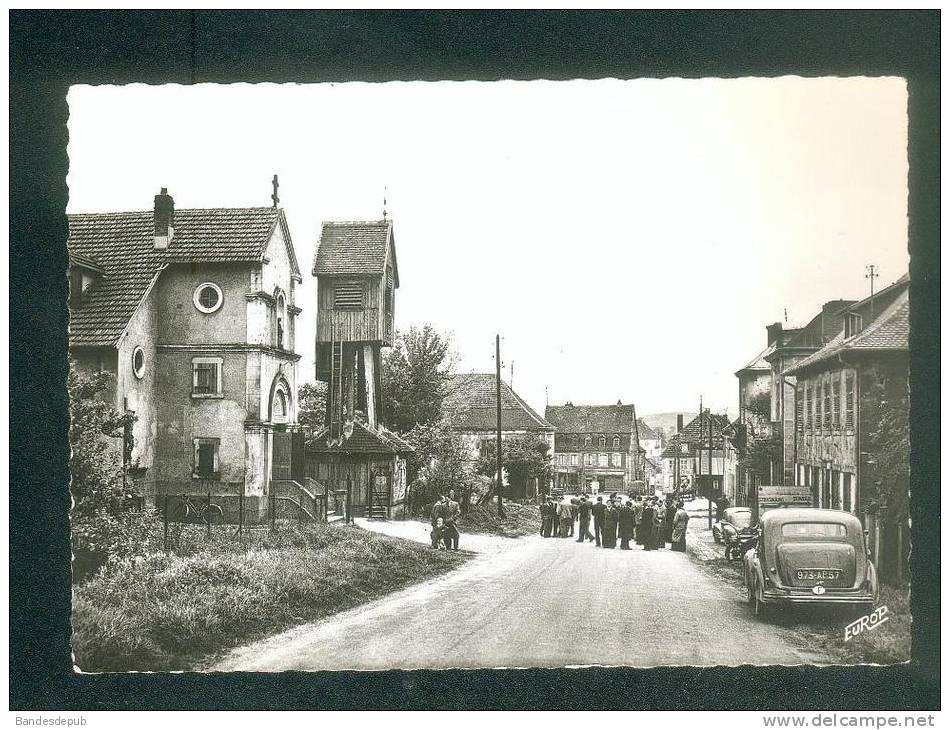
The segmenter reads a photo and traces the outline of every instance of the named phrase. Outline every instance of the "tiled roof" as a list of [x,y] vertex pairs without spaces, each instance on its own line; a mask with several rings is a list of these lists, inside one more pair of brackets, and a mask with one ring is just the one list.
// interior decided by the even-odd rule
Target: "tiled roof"
[[113,346],[156,275],[168,264],[194,262],[260,262],[275,227],[281,224],[295,275],[300,276],[283,212],[275,208],[222,208],[218,209],[181,209],[174,212],[174,235],[167,250],[154,249],[153,211],[68,215],[70,257],[92,259],[103,273],[84,294],[81,305],[70,313],[70,344],[78,346]]
[[[571,433],[622,433],[629,434],[634,432],[633,419],[634,405],[613,405],[591,406],[586,405],[578,406],[570,405],[558,406],[548,405],[544,415],[560,432]],[[637,418],[638,437],[642,440],[655,439],[659,438],[655,431],[641,419]]]
[[[682,458],[688,458],[696,455],[696,451],[693,445],[688,442],[684,442],[682,438],[680,434],[674,434],[670,439],[667,446],[660,455],[660,459],[672,459],[677,457]],[[686,451],[682,450],[681,445],[683,442],[686,446]]]
[[785,375],[794,375],[836,357],[842,352],[907,351],[909,346],[909,292],[905,289],[890,306],[865,328],[853,336],[846,338],[843,331],[822,349],[797,363],[785,371]]
[[[494,374],[486,373],[455,374],[447,383],[447,393],[443,403],[445,410],[455,429],[462,431],[469,430],[491,430],[496,428],[496,380]],[[501,385],[502,430],[553,431],[555,427],[539,415],[502,380]]]
[[707,410],[697,416],[685,426],[679,436],[688,443],[704,446],[708,446],[710,439],[709,435],[711,427],[713,447],[722,444],[722,431],[731,425],[727,415],[711,413]]
[[771,370],[771,367],[766,358],[775,351],[775,345],[770,345],[745,366],[736,372],[736,375],[744,371],[757,370]]
[[326,445],[329,429],[325,427],[315,434],[311,449],[316,452],[345,454],[366,453],[405,454],[413,451],[413,447],[396,434],[381,426],[374,428],[360,421],[353,421],[352,426],[352,433],[340,442],[330,446]]
[[[361,275],[368,274],[381,275],[384,271],[387,247],[392,237],[392,220],[349,222],[324,222],[313,266],[313,275]],[[398,288],[398,271],[394,261],[394,272],[395,284]]]

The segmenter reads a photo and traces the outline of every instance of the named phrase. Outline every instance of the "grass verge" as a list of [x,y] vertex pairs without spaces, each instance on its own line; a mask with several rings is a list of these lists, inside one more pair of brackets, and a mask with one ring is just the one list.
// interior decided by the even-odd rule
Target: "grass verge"
[[186,555],[156,553],[134,562],[114,564],[74,589],[72,625],[75,662],[82,671],[186,670],[204,656],[266,636],[299,623],[319,619],[458,566],[470,555],[432,550],[427,546],[350,527],[318,525],[286,525],[274,534],[252,538],[250,543],[211,543],[207,549]]

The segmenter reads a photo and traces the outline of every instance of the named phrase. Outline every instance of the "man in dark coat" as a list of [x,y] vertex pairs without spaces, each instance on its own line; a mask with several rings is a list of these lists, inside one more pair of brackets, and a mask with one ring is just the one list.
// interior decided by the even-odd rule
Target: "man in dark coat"
[[671,496],[667,501],[664,519],[664,543],[672,543],[673,522],[677,509],[674,501]]
[[633,508],[632,502],[628,501],[618,512],[618,528],[621,545],[621,550],[630,550],[629,541],[634,537],[635,521],[635,514]]
[[595,540],[590,531],[590,523],[592,512],[592,506],[585,496],[581,496],[578,502],[579,534],[577,542],[582,542],[586,539],[591,541]]
[[618,519],[619,511],[612,500],[608,505],[604,517],[604,523],[602,540],[604,548],[612,549],[616,547]]
[[578,498],[571,498],[570,503],[571,521],[568,536],[574,536],[575,525],[578,515],[578,506],[579,502]]
[[641,523],[641,539],[645,550],[651,550],[655,549],[654,534],[654,527],[656,516],[656,512],[652,501],[647,501],[642,512]]
[[[460,535],[457,528],[457,522],[461,515],[459,503],[450,497],[445,499],[443,506],[444,511],[443,516],[445,525],[444,540],[446,545],[446,549],[459,550],[459,539]],[[454,496],[454,491],[451,495]]]
[[550,523],[548,501],[545,497],[541,502],[539,506],[539,510],[541,518],[540,535],[543,537],[550,537]]
[[634,508],[635,518],[635,538],[637,544],[642,545],[644,532],[642,526],[642,516],[644,505],[641,496],[637,495],[635,498]]
[[602,535],[605,517],[606,507],[603,503],[603,498],[598,495],[597,501],[591,508],[594,524],[594,534],[597,548],[602,546]]
[[547,511],[549,522],[548,530],[546,534],[550,537],[558,537],[558,525],[556,504],[553,498],[549,496],[547,500]]

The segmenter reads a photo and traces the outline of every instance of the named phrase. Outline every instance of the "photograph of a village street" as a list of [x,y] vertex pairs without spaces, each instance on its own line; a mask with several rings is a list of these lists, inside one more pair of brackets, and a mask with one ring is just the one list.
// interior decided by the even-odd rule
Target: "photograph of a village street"
[[69,358],[73,662],[79,672],[354,670],[532,667],[895,664],[911,659],[907,86],[900,77],[777,78],[299,84],[73,86],[69,92]]

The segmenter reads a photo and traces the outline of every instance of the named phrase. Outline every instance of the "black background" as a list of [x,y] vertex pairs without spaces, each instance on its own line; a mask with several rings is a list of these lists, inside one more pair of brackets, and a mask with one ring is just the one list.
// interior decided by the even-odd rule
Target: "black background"
[[[545,12],[440,12],[10,11],[10,556],[10,709],[741,709],[865,710],[939,707],[939,513],[939,11]],[[78,675],[71,672],[69,629],[68,457],[66,220],[67,120],[66,92],[70,84],[387,80],[776,76],[785,75],[899,75],[908,79],[909,97],[913,532],[913,661],[896,667],[694,668],[338,673],[127,675]]]

